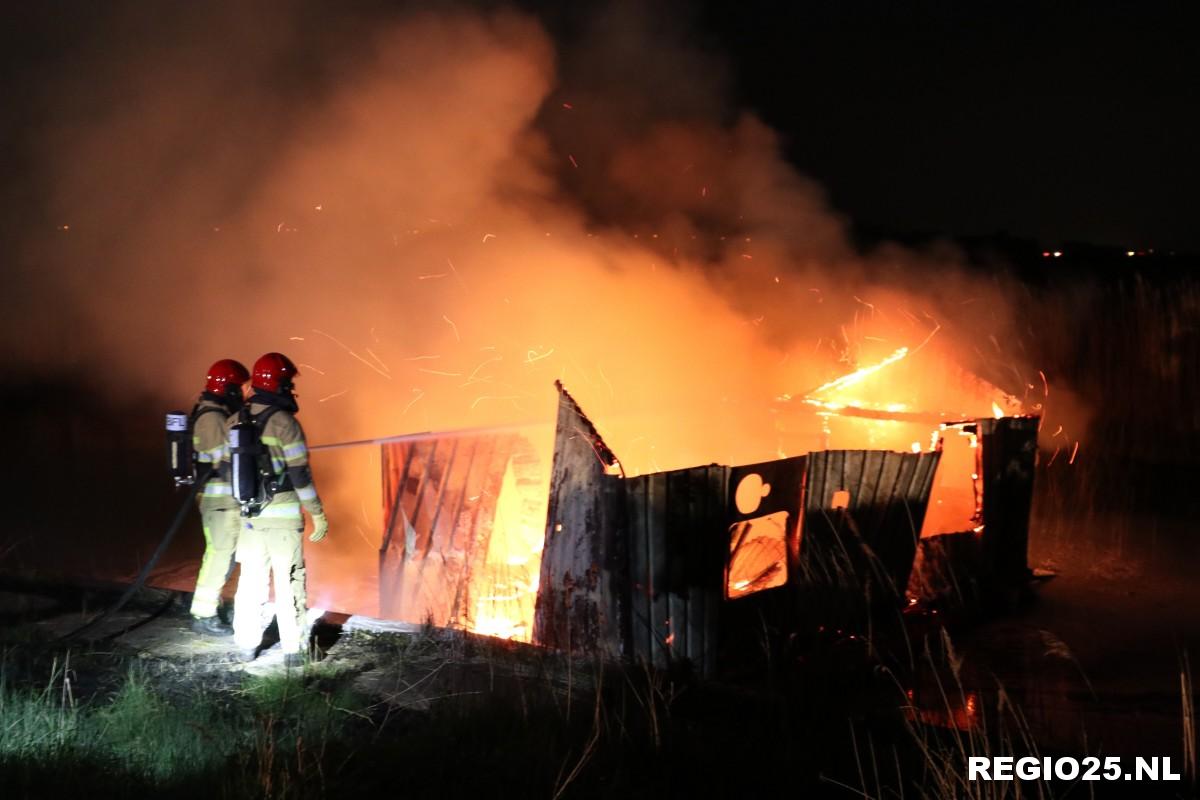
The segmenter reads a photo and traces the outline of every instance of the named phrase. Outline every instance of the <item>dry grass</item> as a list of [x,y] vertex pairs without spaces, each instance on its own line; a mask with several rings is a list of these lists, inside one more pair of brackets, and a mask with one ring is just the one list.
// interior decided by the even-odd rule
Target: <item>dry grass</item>
[[1181,652],[1180,677],[1182,732],[1184,777],[1193,790],[1197,790],[1197,731],[1195,711],[1195,696],[1188,652],[1185,650]]

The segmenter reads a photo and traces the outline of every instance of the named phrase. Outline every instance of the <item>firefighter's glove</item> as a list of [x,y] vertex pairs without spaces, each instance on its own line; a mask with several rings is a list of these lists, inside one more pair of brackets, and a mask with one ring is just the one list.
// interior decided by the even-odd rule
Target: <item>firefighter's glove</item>
[[313,515],[314,528],[309,537],[309,541],[314,543],[322,541],[326,537],[329,526],[328,520],[325,514],[323,512]]

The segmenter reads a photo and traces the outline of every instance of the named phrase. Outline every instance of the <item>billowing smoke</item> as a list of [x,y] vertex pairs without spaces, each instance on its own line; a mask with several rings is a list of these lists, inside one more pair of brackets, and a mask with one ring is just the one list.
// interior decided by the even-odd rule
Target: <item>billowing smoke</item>
[[[954,251],[918,254],[895,247],[858,253],[818,187],[785,164],[775,132],[727,102],[724,69],[642,8],[616,4],[572,32],[571,48],[560,48],[537,19],[511,10],[379,11],[342,18],[316,3],[159,9],[115,16],[92,45],[50,78],[32,163],[47,187],[48,227],[26,240],[0,346],[7,361],[103,364],[99,378],[116,392],[135,386],[177,406],[194,393],[209,362],[281,349],[302,365],[301,416],[314,443],[427,430],[552,420],[553,380],[560,377],[599,423],[631,471],[770,458],[806,443],[782,441],[772,404],[906,346],[951,355],[966,366],[990,360],[1013,365],[1006,388],[1020,395],[1032,373],[1007,352],[1010,323],[1003,285],[968,277]],[[364,543],[374,538],[375,497],[353,505]]]

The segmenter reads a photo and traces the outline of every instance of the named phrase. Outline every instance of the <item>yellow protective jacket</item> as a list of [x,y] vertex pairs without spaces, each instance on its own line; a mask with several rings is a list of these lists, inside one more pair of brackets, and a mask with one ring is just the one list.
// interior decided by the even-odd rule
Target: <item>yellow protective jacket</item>
[[[220,404],[202,396],[198,401],[193,411],[193,446],[198,468],[202,469],[207,465],[211,465],[216,472],[206,481],[201,491],[201,496],[207,498],[225,498],[233,505],[232,488],[228,475],[227,464],[228,460],[227,425],[228,410]],[[216,411],[206,411],[206,409],[216,409]]]
[[[312,479],[304,430],[292,413],[284,409],[280,409],[271,414],[262,430],[261,441],[269,453],[274,473],[281,481],[285,475],[290,479],[293,490],[277,493],[258,515],[256,519],[293,523],[302,526],[301,506],[314,516],[323,514],[323,506]],[[271,407],[263,403],[252,402],[249,409],[252,416],[257,417]],[[236,414],[229,422],[236,422]]]

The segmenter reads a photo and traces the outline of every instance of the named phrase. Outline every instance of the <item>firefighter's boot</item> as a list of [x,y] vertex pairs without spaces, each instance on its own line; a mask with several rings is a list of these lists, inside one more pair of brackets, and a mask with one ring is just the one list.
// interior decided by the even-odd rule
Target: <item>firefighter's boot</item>
[[215,636],[230,636],[234,633],[232,627],[221,620],[220,616],[214,615],[207,617],[193,617],[191,624],[192,630],[197,633]]

